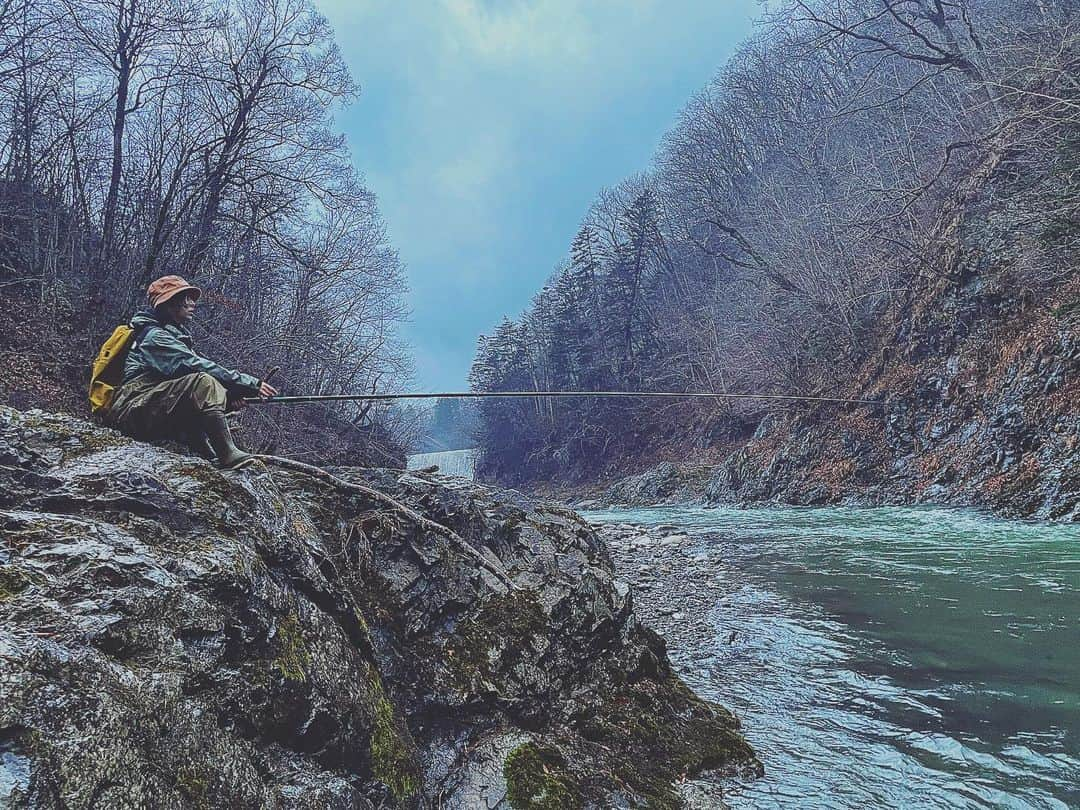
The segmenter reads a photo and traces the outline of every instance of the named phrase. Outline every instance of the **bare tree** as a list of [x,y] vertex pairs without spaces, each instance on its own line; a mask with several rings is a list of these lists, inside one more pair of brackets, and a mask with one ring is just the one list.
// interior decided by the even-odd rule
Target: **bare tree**
[[[1011,3],[1004,0],[789,0],[771,6],[765,25],[688,105],[665,140],[649,175],[601,193],[584,222],[602,247],[590,273],[596,279],[598,332],[576,332],[560,315],[567,294],[557,275],[521,320],[530,342],[515,328],[501,329],[477,347],[477,385],[518,383],[530,368],[542,368],[548,385],[606,377],[605,382],[749,392],[794,391],[831,393],[850,385],[888,324],[930,290],[960,283],[961,264],[943,255],[943,244],[955,238],[956,224],[977,199],[1008,206],[1008,222],[1025,235],[994,284],[1051,291],[1074,269],[1077,241],[1077,116],[1080,10],[1074,2]],[[512,458],[528,460],[508,481],[557,469],[597,469],[641,452],[641,443],[663,443],[676,412],[683,436],[718,416],[709,409],[680,404],[674,412],[638,403],[630,413],[595,402],[553,425],[533,424],[510,402],[482,406],[487,440],[505,445],[492,455],[491,470],[513,470]],[[752,406],[738,405],[721,414],[736,432]],[[642,182],[654,196],[654,215],[640,217]],[[567,364],[564,347],[584,337],[590,342]],[[649,348],[630,352],[637,334],[650,340]]]
[[60,0],[73,36],[74,46],[107,69],[111,82],[111,145],[108,184],[102,215],[102,255],[106,260],[113,249],[117,204],[123,173],[124,135],[128,117],[140,110],[168,72],[172,49],[181,34],[196,22],[199,4],[169,0]]
[[242,169],[258,175],[268,174],[288,180],[318,196],[333,193],[328,186],[333,174],[319,159],[342,152],[343,139],[318,130],[325,109],[334,102],[353,94],[354,88],[334,43],[327,22],[304,0],[261,0],[226,8],[219,35],[212,40],[209,65],[197,75],[207,88],[206,98],[211,101],[206,113],[216,124],[215,138],[200,157],[206,170],[199,189],[200,203],[184,265],[199,268],[212,246],[214,229],[221,212],[226,189],[245,182]]

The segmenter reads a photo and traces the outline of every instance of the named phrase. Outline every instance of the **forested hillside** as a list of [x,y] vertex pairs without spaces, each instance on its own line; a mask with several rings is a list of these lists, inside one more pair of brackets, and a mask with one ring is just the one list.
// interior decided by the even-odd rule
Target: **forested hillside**
[[[1007,422],[1036,438],[996,459],[994,474],[1020,466],[1044,436],[1076,432],[1077,249],[1080,245],[1080,5],[1070,0],[840,0],[796,0],[774,5],[756,36],[689,102],[647,172],[599,195],[562,263],[525,314],[481,338],[471,380],[477,389],[630,389],[805,394],[873,399],[881,407],[790,409],[773,417],[758,438],[784,424],[757,461],[741,459],[743,480],[755,462],[766,468],[789,432],[820,430],[799,459],[805,472],[842,423],[859,422],[866,442],[890,430],[904,439],[881,450],[867,469],[839,452],[824,498],[842,498],[860,475],[885,477],[899,453],[926,460],[936,441],[968,422],[991,418],[976,393],[1007,389],[1006,373],[1027,375],[1022,391],[1009,396]],[[482,406],[483,470],[505,482],[582,481],[636,471],[663,459],[719,463],[747,442],[773,407],[744,402],[723,405],[637,400],[486,400]],[[932,414],[961,402],[947,431]],[[783,487],[770,486],[745,494],[775,497]],[[938,387],[923,383],[951,362]],[[1076,447],[1052,449],[1057,464]],[[935,458],[935,474],[949,459]]]
[[[0,271],[2,363],[0,399],[19,406],[80,407],[89,364],[99,342],[142,301],[148,281],[165,274],[180,273],[206,289],[193,331],[201,348],[216,358],[256,374],[280,364],[282,388],[312,392],[368,390],[400,378],[405,360],[393,334],[402,313],[403,276],[395,252],[388,246],[373,196],[357,175],[331,114],[357,92],[325,21],[307,0],[184,0],[0,0]],[[262,446],[352,459],[397,453],[392,426],[376,413],[307,408],[247,416],[247,429]]]

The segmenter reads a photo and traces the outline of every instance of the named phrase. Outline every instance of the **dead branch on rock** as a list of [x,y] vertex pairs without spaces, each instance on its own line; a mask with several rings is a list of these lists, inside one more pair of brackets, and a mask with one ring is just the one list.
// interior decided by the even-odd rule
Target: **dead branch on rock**
[[393,510],[426,530],[444,537],[457,547],[500,581],[510,590],[516,590],[516,586],[503,568],[495,565],[451,529],[424,516],[392,497],[372,488],[340,477],[320,467],[280,456],[260,454],[256,457],[265,462],[306,474],[342,490],[363,495]]

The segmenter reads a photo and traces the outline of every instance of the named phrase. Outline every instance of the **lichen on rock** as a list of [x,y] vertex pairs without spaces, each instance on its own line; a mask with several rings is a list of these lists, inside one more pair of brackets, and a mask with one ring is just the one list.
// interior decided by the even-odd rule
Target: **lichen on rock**
[[279,655],[275,658],[273,663],[283,677],[289,680],[298,681],[307,681],[307,669],[310,665],[311,658],[306,645],[295,613],[290,613],[278,624],[277,633],[280,648]]

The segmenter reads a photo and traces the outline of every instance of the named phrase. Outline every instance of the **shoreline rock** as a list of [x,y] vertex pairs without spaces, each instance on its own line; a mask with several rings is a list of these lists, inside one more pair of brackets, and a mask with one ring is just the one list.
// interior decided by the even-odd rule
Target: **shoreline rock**
[[[903,402],[888,405],[884,433],[875,437],[875,428],[858,414],[839,414],[832,424],[821,424],[820,417],[767,417],[747,444],[716,465],[665,463],[609,484],[580,489],[552,488],[548,493],[582,509],[664,506],[771,505],[814,506],[837,505],[868,506],[944,505],[980,508],[1002,517],[1065,523],[1080,522],[1080,412],[1051,415],[1052,426],[1043,440],[1028,442],[1027,449],[1011,453],[1008,439],[999,437],[993,421],[979,420],[947,432],[937,429],[935,442],[912,450],[907,428],[896,427],[899,414],[911,410]],[[934,407],[948,415],[961,408],[959,404],[940,402]]]
[[[637,596],[636,607],[642,622],[668,640],[673,666],[681,676],[709,679],[713,676],[705,670],[714,666],[717,645],[734,643],[735,638],[713,624],[714,609],[727,597],[734,572],[725,571],[717,550],[703,550],[700,538],[690,537],[673,526],[639,526],[631,524],[597,524],[597,531],[611,551],[616,573]],[[716,784],[708,781],[689,779],[679,788],[689,808],[703,810],[726,806]]]
[[595,530],[568,509],[470,482],[389,470],[334,470],[342,478],[359,480],[450,529],[513,578],[513,592],[446,540],[382,503],[295,472],[261,465],[226,475],[199,459],[138,442],[71,417],[0,407],[0,740],[3,799],[12,807],[107,806],[210,807],[509,807],[680,806],[674,782],[702,771],[762,772],[733,715],[693,694],[671,669],[663,639],[638,622],[629,586],[614,576],[609,552]]

